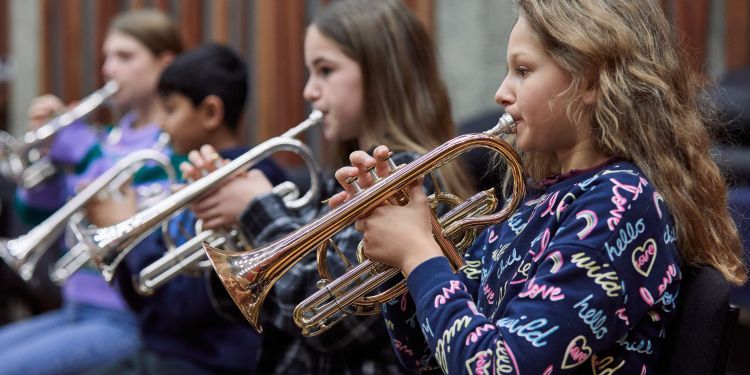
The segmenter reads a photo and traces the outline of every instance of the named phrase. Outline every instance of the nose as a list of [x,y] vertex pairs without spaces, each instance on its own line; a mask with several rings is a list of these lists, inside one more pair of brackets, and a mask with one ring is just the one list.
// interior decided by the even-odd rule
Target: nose
[[106,79],[110,79],[114,78],[114,77],[116,70],[115,64],[112,58],[105,58],[104,65],[103,63],[102,69],[102,73],[105,77]]
[[508,77],[506,77],[498,88],[495,94],[494,98],[496,103],[504,107],[507,107],[515,103],[515,96],[512,90]]
[[320,98],[320,90],[318,86],[314,81],[313,77],[309,77],[304,87],[303,91],[303,95],[304,99],[310,102],[313,102]]

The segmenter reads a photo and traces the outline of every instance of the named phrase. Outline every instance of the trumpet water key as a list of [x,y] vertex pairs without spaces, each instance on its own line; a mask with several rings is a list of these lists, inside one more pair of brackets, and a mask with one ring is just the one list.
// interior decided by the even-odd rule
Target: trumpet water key
[[104,86],[82,100],[71,109],[49,121],[37,129],[26,133],[19,140],[5,132],[0,131],[0,173],[28,189],[36,186],[56,173],[56,169],[49,158],[41,151],[41,147],[47,143],[53,135],[74,122],[88,115],[101,106],[119,90],[119,85],[114,81],[109,81]]
[[[376,182],[373,186],[360,191],[350,200],[290,234],[265,247],[242,253],[227,252],[205,243],[204,247],[221,281],[248,321],[260,332],[259,315],[262,303],[275,282],[295,264],[315,249],[319,249],[318,266],[322,279],[319,285],[321,290],[298,305],[294,312],[295,322],[306,336],[319,334],[348,315],[363,315],[376,313],[381,304],[404,292],[404,282],[377,295],[368,295],[400,271],[391,267],[364,259],[339,278],[332,280],[324,266],[325,258],[321,253],[326,251],[331,237],[342,229],[354,223],[359,217],[383,203],[404,204],[408,201],[407,187],[410,183],[438,169],[471,149],[482,147],[495,151],[506,160],[507,167],[513,178],[512,192],[504,207],[496,212],[497,201],[491,190],[478,193],[464,202],[452,197],[454,208],[439,219],[433,215],[433,235],[456,270],[461,267],[461,253],[472,242],[477,231],[487,226],[501,222],[511,215],[523,198],[525,192],[521,159],[514,148],[501,137],[515,132],[515,123],[510,115],[504,114],[495,127],[483,133],[462,135],[447,142],[407,165],[397,168],[392,165],[392,173]],[[433,202],[440,197],[430,196]]]

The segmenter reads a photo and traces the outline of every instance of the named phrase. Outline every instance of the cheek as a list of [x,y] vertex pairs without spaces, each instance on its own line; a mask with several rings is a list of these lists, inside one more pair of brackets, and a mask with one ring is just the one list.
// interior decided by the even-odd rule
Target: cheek
[[356,132],[363,116],[364,108],[361,93],[356,87],[353,87],[344,93],[344,97],[342,101],[343,104],[342,109],[345,114],[346,120],[345,124],[348,125],[350,132]]

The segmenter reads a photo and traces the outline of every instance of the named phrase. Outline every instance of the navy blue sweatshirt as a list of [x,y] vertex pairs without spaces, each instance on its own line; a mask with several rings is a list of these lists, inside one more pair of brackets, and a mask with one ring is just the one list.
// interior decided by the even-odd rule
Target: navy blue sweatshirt
[[[244,322],[230,321],[214,309],[207,283],[208,278],[180,275],[158,288],[152,296],[144,297],[135,291],[133,281],[141,270],[163,256],[166,250],[160,229],[143,241],[128,254],[116,273],[115,284],[138,316],[143,339],[146,348],[162,355],[183,360],[205,369],[222,373],[232,372],[247,373],[254,372],[262,337]],[[188,209],[170,220],[170,232],[178,246],[187,240],[185,230],[192,236],[196,219]],[[286,180],[285,175],[273,162],[266,160],[253,166],[262,171],[274,185]],[[233,159],[245,152],[247,148],[235,148],[218,152],[223,158]]]
[[455,275],[444,257],[433,258],[417,266],[407,279],[409,294],[387,305],[384,312],[394,348],[405,366],[422,369],[440,367],[445,373],[549,374],[594,373],[653,374],[664,341],[665,327],[674,316],[681,275],[674,226],[669,212],[661,196],[635,165],[623,161],[559,179],[542,190],[530,191],[518,210],[505,222],[486,229],[465,255],[467,268]]

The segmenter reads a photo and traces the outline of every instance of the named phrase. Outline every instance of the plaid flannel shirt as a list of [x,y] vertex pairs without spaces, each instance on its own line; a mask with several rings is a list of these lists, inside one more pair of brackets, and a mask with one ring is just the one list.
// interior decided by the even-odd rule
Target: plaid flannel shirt
[[[315,252],[310,253],[278,280],[267,297],[261,314],[264,331],[264,340],[262,357],[258,373],[293,374],[395,374],[407,372],[398,362],[390,342],[383,318],[380,314],[363,317],[347,317],[319,336],[303,337],[292,316],[295,306],[308,296],[317,291],[316,283],[319,278]],[[295,213],[288,210],[278,196],[271,194],[256,198],[248,207],[242,217],[242,227],[255,246],[269,243],[290,233],[328,211],[327,206]],[[332,238],[351,263],[356,263],[356,249],[363,236],[351,225]],[[332,275],[339,275],[345,272],[344,266],[333,251],[328,249],[328,265]],[[408,163],[416,158],[419,154],[402,152],[394,154],[393,159],[396,164]],[[330,177],[322,190],[325,197],[341,190],[336,181]]]

